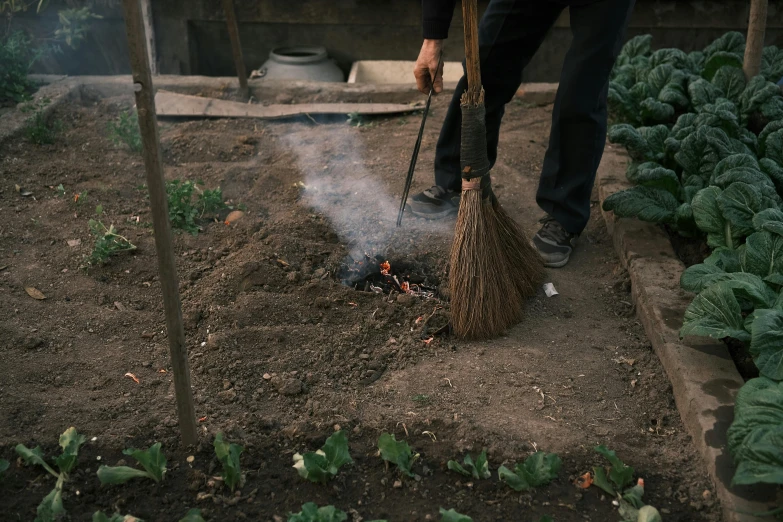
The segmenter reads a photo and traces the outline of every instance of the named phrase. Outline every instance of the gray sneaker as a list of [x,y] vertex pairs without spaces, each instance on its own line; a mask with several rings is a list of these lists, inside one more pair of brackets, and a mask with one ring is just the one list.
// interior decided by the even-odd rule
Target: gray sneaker
[[559,268],[565,266],[568,262],[574,246],[574,243],[578,235],[567,232],[553,217],[548,215],[540,220],[542,226],[533,238],[533,243],[543,259],[545,266],[552,268]]
[[461,193],[456,191],[450,191],[438,186],[433,187],[413,196],[408,199],[407,206],[415,216],[431,219],[438,219],[443,218],[458,212]]

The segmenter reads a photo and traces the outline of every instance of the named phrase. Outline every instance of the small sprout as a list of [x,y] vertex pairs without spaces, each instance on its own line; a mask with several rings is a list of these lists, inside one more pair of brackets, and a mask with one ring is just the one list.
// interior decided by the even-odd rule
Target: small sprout
[[293,456],[294,466],[300,476],[313,482],[325,483],[336,475],[343,465],[353,463],[349,453],[347,437],[343,431],[337,431],[327,439],[322,448],[314,452],[307,452],[302,455],[298,453]]
[[116,119],[109,123],[109,139],[116,147],[124,143],[131,151],[137,153],[142,151],[142,143],[137,113],[134,109],[130,111],[122,111]]
[[[223,434],[219,432],[216,436],[214,442],[214,447],[216,455],[223,467],[223,481],[233,493],[237,486],[241,486],[244,481],[240,467],[240,456],[243,451],[243,447],[233,443],[229,444],[223,440]],[[195,460],[190,455],[188,462]]]
[[397,441],[393,434],[383,433],[379,438],[378,442],[381,458],[385,461],[395,464],[401,472],[411,477],[416,476],[412,471],[412,464],[419,458],[419,454],[414,454],[408,444],[404,441]]
[[491,475],[489,468],[485,449],[481,453],[477,458],[475,463],[469,454],[466,454],[463,460],[463,466],[453,460],[448,461],[447,465],[448,469],[455,471],[463,475],[477,479],[488,479]]
[[59,197],[64,197],[66,192],[64,188],[63,184],[59,184],[56,188],[56,196]]
[[[172,227],[183,230],[196,236],[200,230],[199,221],[203,219],[205,215],[213,215],[223,209],[228,208],[223,199],[221,188],[211,190],[207,189],[202,190],[198,187],[204,183],[198,182],[175,180],[166,182],[166,188],[168,199],[169,217]],[[196,196],[194,203],[193,199],[194,193]]]
[[448,511],[442,508],[441,507],[439,511],[441,515],[440,522],[473,522],[472,518],[466,515],[461,514],[455,511],[453,508],[448,510]]
[[[93,250],[88,260],[89,265],[102,265],[106,263],[110,257],[123,252],[135,250],[137,247],[131,243],[128,239],[123,236],[119,235],[113,225],[108,228],[100,221],[92,219],[88,222],[90,230],[96,239]],[[102,206],[96,207],[96,213],[102,212]]]
[[614,451],[608,449],[602,445],[595,447],[595,451],[601,454],[609,461],[611,465],[608,471],[603,467],[593,467],[594,476],[593,479],[593,484],[606,492],[613,497],[633,483],[633,479],[634,469],[626,465],[619,459]]
[[150,478],[156,482],[160,482],[165,475],[167,462],[161,451],[161,443],[156,443],[147,450],[126,449],[122,452],[126,455],[131,456],[141,464],[144,469],[144,471],[126,466],[109,467],[104,465],[99,467],[97,474],[101,484],[122,484],[133,478],[142,477]]
[[513,471],[501,465],[498,471],[499,479],[507,484],[516,491],[525,491],[548,484],[557,477],[557,474],[562,465],[561,459],[555,454],[539,451],[527,457],[523,464],[516,464]]
[[204,518],[202,517],[200,509],[194,508],[189,510],[183,518],[178,521],[180,522],[205,522]]
[[420,406],[424,406],[430,402],[430,396],[425,394],[417,394],[411,399],[415,402]]
[[319,508],[313,501],[302,505],[302,509],[300,513],[295,514],[291,513],[288,518],[288,522],[343,522],[347,520],[347,514],[331,505],[325,506]]

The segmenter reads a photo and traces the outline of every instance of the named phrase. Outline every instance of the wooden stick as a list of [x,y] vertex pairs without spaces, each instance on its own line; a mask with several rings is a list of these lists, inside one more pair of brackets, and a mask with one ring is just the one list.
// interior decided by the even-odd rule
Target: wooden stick
[[150,201],[165,313],[180,429],[183,444],[187,446],[197,443],[197,432],[184,332],[173,246],[168,214],[167,198],[164,183],[152,79],[149,66],[140,0],[123,0],[127,37],[136,101]]
[[247,73],[244,62],[234,4],[233,0],[223,0],[223,4],[229,36],[231,41],[233,56],[239,81],[240,91],[242,95],[246,100],[249,96],[249,91]]
[[467,96],[466,100],[470,103],[477,104],[481,102],[481,93],[482,89],[481,82],[480,64],[478,34],[478,17],[477,0],[462,0],[462,6],[464,33],[466,65],[466,71],[468,82]]
[[768,0],[751,0],[750,12],[743,69],[747,79],[749,80],[759,74],[761,69],[761,63],[765,37],[765,33],[768,7]]

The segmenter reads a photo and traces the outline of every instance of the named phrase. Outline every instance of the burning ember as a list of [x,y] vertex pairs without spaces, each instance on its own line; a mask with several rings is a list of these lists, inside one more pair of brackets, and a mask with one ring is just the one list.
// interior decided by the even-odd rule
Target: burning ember
[[355,289],[369,292],[389,294],[393,292],[403,293],[426,298],[433,298],[436,293],[436,288],[428,287],[421,284],[414,283],[409,280],[412,276],[393,272],[391,263],[380,256],[373,257],[365,253],[361,260],[348,259],[354,263],[347,262],[341,267],[340,276],[342,283]]

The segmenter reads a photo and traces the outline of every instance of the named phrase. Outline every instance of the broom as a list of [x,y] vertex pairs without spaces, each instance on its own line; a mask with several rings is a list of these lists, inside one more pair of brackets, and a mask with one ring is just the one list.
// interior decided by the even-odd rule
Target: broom
[[521,320],[524,301],[535,293],[543,274],[543,262],[527,239],[525,232],[502,208],[492,192],[487,151],[485,123],[484,92],[481,83],[478,41],[477,0],[462,0],[465,44],[467,88],[461,99],[462,120],[460,161],[463,181],[460,205],[450,259],[450,285],[452,329],[457,336],[465,338],[485,338],[497,335]]

